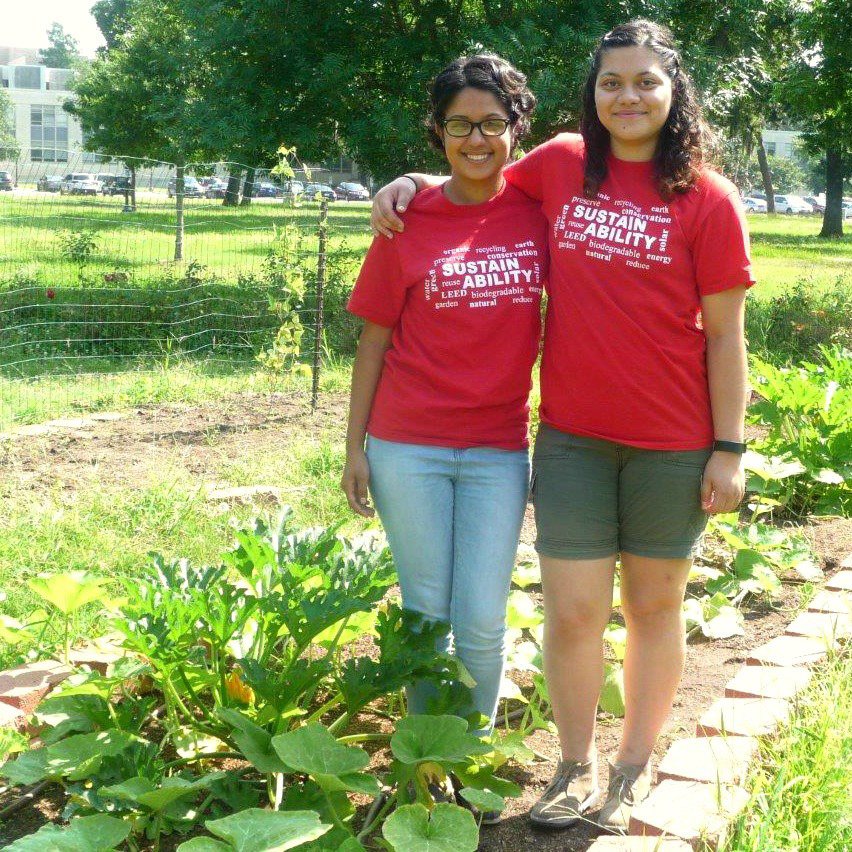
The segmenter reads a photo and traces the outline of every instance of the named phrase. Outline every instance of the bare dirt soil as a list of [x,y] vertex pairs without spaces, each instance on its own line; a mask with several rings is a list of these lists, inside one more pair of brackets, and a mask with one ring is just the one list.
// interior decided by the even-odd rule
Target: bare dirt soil
[[[270,446],[288,446],[298,437],[322,431],[343,435],[346,400],[342,395],[322,396],[317,412],[312,412],[303,396],[243,394],[203,405],[151,407],[134,410],[119,419],[64,425],[44,434],[33,434],[0,443],[0,497],[25,490],[35,502],[59,488],[73,490],[94,486],[105,488],[144,486],[151,470],[178,459],[201,483],[213,481],[223,458],[239,459],[262,453]],[[748,651],[783,632],[799,606],[800,593],[796,584],[788,583],[776,599],[755,606],[746,613],[746,635],[719,641],[690,641],[684,676],[671,714],[655,753],[659,759],[673,740],[691,734],[698,720],[743,663]],[[528,767],[512,766],[505,774],[524,788],[521,798],[509,800],[502,824],[482,829],[481,852],[552,852],[577,852],[588,848],[600,831],[591,821],[565,832],[549,833],[533,830],[525,816],[552,776],[559,749],[553,736],[539,731],[529,743],[542,758]],[[810,522],[804,529],[820,558],[823,570],[831,574],[852,550],[852,520],[825,520]],[[60,789],[52,786],[41,797],[0,824],[0,842],[6,844],[51,820],[59,820],[64,801]],[[601,784],[606,785],[606,756],[615,753],[622,728],[620,720],[601,718],[597,735]],[[535,534],[530,512],[521,539],[531,545]],[[17,796],[15,791],[0,792],[0,810]],[[172,848],[181,841],[168,839],[162,849]]]

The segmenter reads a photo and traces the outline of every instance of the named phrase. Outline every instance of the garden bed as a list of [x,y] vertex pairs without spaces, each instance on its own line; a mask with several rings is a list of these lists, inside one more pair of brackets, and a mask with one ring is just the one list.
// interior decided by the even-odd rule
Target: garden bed
[[[222,480],[222,471],[264,456],[273,446],[279,453],[301,437],[320,432],[342,443],[346,402],[343,395],[323,397],[319,410],[312,414],[302,398],[295,396],[250,394],[192,407],[177,406],[138,409],[119,419],[58,425],[45,432],[0,443],[0,498],[25,496],[35,509],[53,501],[73,503],[76,495],[94,488],[106,494],[146,489],[158,470],[174,466],[193,478],[200,490],[206,486],[254,484]],[[692,732],[699,717],[722,692],[725,684],[741,666],[747,651],[782,633],[800,606],[801,587],[787,582],[771,600],[761,602],[745,611],[745,635],[726,639],[689,641],[684,679],[656,753],[661,757],[671,741]],[[587,824],[568,832],[545,834],[531,830],[525,815],[550,778],[559,752],[556,739],[539,730],[527,742],[543,758],[523,768],[512,764],[502,773],[524,788],[520,798],[508,799],[502,825],[482,829],[480,849],[489,852],[501,850],[586,850],[599,830]],[[65,801],[58,785],[50,785],[39,798],[0,825],[0,843],[5,844],[59,818]],[[811,521],[804,529],[820,558],[822,571],[832,571],[852,550],[852,520]],[[607,782],[605,756],[614,752],[621,732],[621,721],[612,717],[602,718],[598,731],[601,783]],[[372,754],[371,769],[386,764],[387,753],[382,749]],[[534,534],[530,512],[523,530],[523,541],[530,545]],[[282,500],[297,504],[305,492],[283,490]],[[212,502],[208,507],[212,514],[227,512],[229,504]],[[0,810],[15,797],[13,790],[0,796]],[[181,841],[165,838],[161,849],[170,850]],[[276,498],[266,497],[266,510]]]

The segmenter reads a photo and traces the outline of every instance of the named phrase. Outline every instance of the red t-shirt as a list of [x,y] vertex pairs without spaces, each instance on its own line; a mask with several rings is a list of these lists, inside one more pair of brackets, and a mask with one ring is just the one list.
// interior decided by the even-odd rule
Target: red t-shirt
[[418,193],[405,214],[405,231],[390,241],[381,236],[373,239],[348,305],[349,311],[372,322],[394,329],[368,422],[368,433],[383,440],[455,447],[487,446],[515,450],[528,446],[528,395],[540,338],[540,299],[546,276],[547,226],[538,204],[507,184],[493,199],[478,205],[454,205],[444,197],[441,186]]
[[650,449],[697,449],[711,445],[714,437],[705,360],[705,339],[701,324],[700,297],[752,283],[746,221],[734,184],[707,168],[693,188],[666,203],[655,189],[652,163],[608,159],[608,173],[595,200],[583,197],[583,139],[575,134],[561,134],[508,167],[506,177],[523,192],[542,201],[542,210],[549,222],[551,269],[541,376],[541,420],[563,431]]

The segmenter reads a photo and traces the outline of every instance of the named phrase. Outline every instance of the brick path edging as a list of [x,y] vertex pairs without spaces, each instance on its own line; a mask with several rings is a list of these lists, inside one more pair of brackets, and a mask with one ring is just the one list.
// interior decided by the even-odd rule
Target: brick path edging
[[838,649],[852,634],[852,553],[841,564],[841,570],[828,579],[806,609],[786,629],[784,634],[749,652],[744,666],[726,685],[725,692],[698,721],[695,736],[673,742],[657,768],[657,781],[649,796],[632,811],[628,837],[601,836],[595,840],[588,852],[684,852],[691,849],[716,848],[723,842],[733,822],[749,801],[749,794],[741,785],[758,751],[758,738],[775,736],[780,725],[795,715],[795,698],[811,680],[810,667],[826,658],[829,647]]
[[[588,852],[676,852],[708,846],[714,850],[726,835],[731,824],[749,800],[749,795],[740,785],[758,751],[758,737],[771,736],[794,712],[793,698],[807,686],[811,677],[810,666],[825,659],[829,645],[839,649],[841,640],[852,636],[850,609],[852,598],[852,553],[843,562],[841,571],[829,578],[803,614],[797,617],[782,635],[748,653],[745,666],[728,682],[724,693],[698,721],[695,736],[674,741],[658,766],[656,786],[632,814],[628,837],[597,837]],[[74,670],[51,660],[26,664],[0,673],[0,727],[24,730],[38,703]],[[73,651],[72,663],[105,672],[107,665],[128,653],[120,648],[90,648]]]

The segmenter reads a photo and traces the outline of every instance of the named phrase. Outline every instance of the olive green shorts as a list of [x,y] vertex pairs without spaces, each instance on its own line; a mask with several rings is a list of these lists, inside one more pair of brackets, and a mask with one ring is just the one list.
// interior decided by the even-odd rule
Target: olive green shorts
[[532,490],[537,528],[536,550],[543,556],[562,559],[596,559],[623,552],[651,558],[687,558],[695,554],[707,521],[707,514],[700,507],[700,490],[703,471],[711,452],[710,448],[683,451],[649,450],[563,432],[542,424],[537,435],[532,462]]

